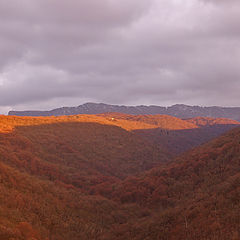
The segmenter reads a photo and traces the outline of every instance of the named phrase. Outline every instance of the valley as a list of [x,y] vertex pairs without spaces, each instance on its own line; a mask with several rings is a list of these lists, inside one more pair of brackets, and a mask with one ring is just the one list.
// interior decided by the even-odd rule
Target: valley
[[239,122],[232,120],[201,117],[188,119],[181,119],[166,115],[131,115],[119,113],[106,113],[94,115],[79,115],[39,117],[0,116],[0,240],[60,240],[64,239],[75,240],[79,239],[88,240],[124,240],[155,240],[216,239],[221,240],[238,239],[240,222],[239,218],[240,170],[239,154],[240,138]]

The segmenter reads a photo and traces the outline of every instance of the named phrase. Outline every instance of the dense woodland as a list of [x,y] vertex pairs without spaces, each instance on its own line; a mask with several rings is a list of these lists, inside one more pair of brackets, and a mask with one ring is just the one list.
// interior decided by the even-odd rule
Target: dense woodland
[[112,240],[175,240],[240,240],[240,133],[239,122],[226,119],[196,118],[184,120],[164,115],[140,115],[136,116],[113,113],[114,114],[83,115],[56,117],[28,117],[0,116],[0,240],[7,240]]

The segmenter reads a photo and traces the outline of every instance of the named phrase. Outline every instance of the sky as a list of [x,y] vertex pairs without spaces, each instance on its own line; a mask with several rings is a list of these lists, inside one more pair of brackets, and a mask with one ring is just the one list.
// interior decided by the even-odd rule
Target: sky
[[77,106],[86,102],[101,102],[110,104],[139,105],[152,105],[169,106],[177,103],[182,104],[206,106],[240,106],[240,0],[93,0],[70,0],[66,1],[52,0],[0,0],[0,113],[5,114],[10,110],[45,110],[65,106]]

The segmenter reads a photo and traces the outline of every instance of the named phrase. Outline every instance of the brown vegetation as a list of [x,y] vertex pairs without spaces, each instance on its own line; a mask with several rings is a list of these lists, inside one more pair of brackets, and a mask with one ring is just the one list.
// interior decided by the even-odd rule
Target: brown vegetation
[[[239,239],[240,159],[240,129],[235,129],[220,138],[182,155],[170,162],[169,151],[188,149],[202,142],[220,134],[239,123],[213,119],[200,119],[183,120],[167,116],[135,116],[120,114],[103,114],[99,115],[83,115],[59,117],[44,117],[38,118],[6,116],[0,116],[0,240],[58,240],[67,239],[71,240],[84,239],[115,240],[127,239],[132,240],[210,239]],[[191,140],[193,144],[187,145]]]

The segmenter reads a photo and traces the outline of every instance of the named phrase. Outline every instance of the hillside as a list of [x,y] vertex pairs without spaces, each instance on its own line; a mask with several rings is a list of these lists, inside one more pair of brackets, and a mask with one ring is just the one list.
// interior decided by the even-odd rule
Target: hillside
[[239,122],[237,121],[226,118],[218,118],[202,117],[196,117],[194,118],[186,119],[187,122],[192,123],[198,126],[199,127],[203,127],[217,125],[230,125],[239,124]]
[[131,174],[135,174],[151,168],[159,164],[168,160],[167,154],[158,147],[131,132],[124,129],[135,129],[149,127],[149,125],[133,122],[127,124],[124,120],[115,122],[106,118],[94,116],[79,116],[52,118],[28,118],[8,117],[2,116],[0,127],[5,133],[0,135],[1,145],[1,161],[19,169],[27,171],[32,174],[46,177],[51,180],[59,180],[83,189],[88,189],[92,184],[101,183],[107,180],[115,181]]
[[[155,128],[159,128],[167,130],[174,130],[193,129],[198,128],[198,127],[195,122],[192,122],[188,120],[183,120],[172,116],[164,115],[158,115],[160,114],[154,115],[134,115],[115,113],[107,113],[103,114],[100,114],[97,116],[101,116],[113,118],[116,120],[126,120],[130,123],[135,122],[147,124],[152,125],[151,129]],[[236,121],[228,120],[235,124],[239,124],[240,123]],[[138,129],[134,129],[132,130],[136,130]]]
[[30,117],[19,117],[11,116],[7,117],[1,116],[1,122],[0,129],[6,132],[8,128],[12,129],[15,125],[19,126],[40,125],[45,125],[51,123],[62,123],[77,122],[86,124],[87,123],[96,123],[102,125],[102,124],[106,125],[119,127],[125,130],[125,134],[129,135],[130,133],[138,136],[149,144],[154,146],[154,148],[160,148],[161,152],[165,152],[165,156],[174,156],[210,140],[237,126],[239,122],[229,119],[225,119],[205,118],[201,117],[183,120],[178,118],[166,115],[132,115],[117,113],[104,113],[106,114],[90,115],[76,115],[70,116],[48,117],[28,118]]
[[1,193],[0,198],[0,240],[60,240],[69,239],[73,240],[110,239],[109,234],[111,226],[120,225],[124,219],[129,219],[136,220],[144,216],[144,209],[136,205],[132,206],[122,206],[117,203],[102,197],[82,193],[79,189],[75,188],[70,184],[64,184],[63,182],[50,180],[42,177],[40,178],[24,171],[9,166],[1,162],[0,165],[0,189]]
[[64,107],[55,109],[48,111],[10,111],[8,115],[25,116],[57,116],[66,115],[89,114],[97,114],[111,112],[123,113],[127,114],[136,115],[153,115],[157,114],[174,116],[178,118],[189,118],[200,117],[223,118],[229,118],[235,120],[240,121],[240,107],[219,107],[215,106],[211,107],[191,106],[181,104],[177,104],[169,107],[154,106],[156,105],[144,106],[145,105],[136,106],[112,105],[101,103],[87,103],[74,107]]
[[108,183],[118,182],[130,175],[136,174],[151,168],[163,162],[168,160],[168,156],[155,146],[140,138],[127,129],[149,128],[148,124],[132,122],[128,124],[124,120],[116,122],[108,118],[93,116],[84,116],[39,118],[0,116],[0,187],[1,191],[0,204],[0,240],[22,240],[39,239],[43,240],[82,239],[98,239],[108,233],[110,225],[119,224],[123,218],[118,216],[119,212],[127,218],[138,218],[143,215],[141,207],[119,206],[114,202],[93,194],[93,189]]
[[[239,128],[230,133],[172,160],[173,146],[168,148],[166,143],[174,143],[177,147],[182,146],[186,147],[188,141],[199,143],[196,139],[211,135],[209,128],[214,129],[232,128],[237,126],[237,122],[225,120],[207,119],[199,121],[191,119],[183,120],[168,116],[134,116],[114,113],[112,114],[63,116],[59,117],[30,117],[0,116],[0,240],[78,240],[105,240],[180,239],[235,239],[230,237],[237,236],[238,216],[234,212],[239,210],[238,200],[239,193],[237,189],[238,178],[233,177],[239,172]],[[171,133],[183,132],[182,139]],[[161,141],[152,138],[151,130]],[[186,131],[195,132],[196,135],[186,135]],[[201,223],[198,231],[194,230],[198,224]],[[225,220],[227,226],[222,226]],[[209,221],[214,221],[212,226]],[[206,127],[208,131],[202,131]]]
[[131,122],[135,122],[149,124],[153,126],[151,128],[133,129],[133,132],[139,136],[144,138],[168,152],[171,156],[175,156],[188,150],[194,147],[202,144],[211,140],[212,139],[217,137],[229,130],[238,126],[240,122],[234,120],[222,118],[213,118],[201,117],[186,119],[181,119],[174,117],[166,115],[131,115],[116,113],[104,113],[97,116],[103,116],[113,118],[117,121],[122,120],[126,120],[131,123]]
[[[170,164],[160,168],[156,168],[138,177],[131,177],[119,184],[115,184],[112,192],[104,193],[108,197],[123,204],[136,204],[150,209],[146,218],[138,221],[125,224],[119,231],[120,239],[167,239],[174,240],[197,239],[206,240],[214,239],[223,240],[232,239],[236,240],[240,238],[240,197],[240,127],[215,140],[177,158]],[[132,234],[130,238],[129,231]]]

